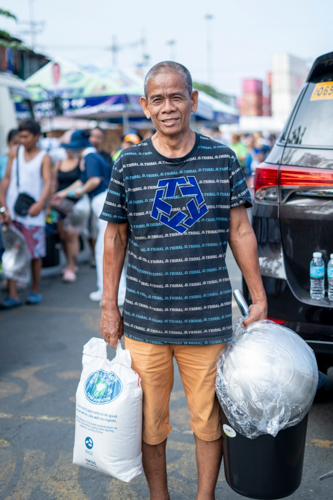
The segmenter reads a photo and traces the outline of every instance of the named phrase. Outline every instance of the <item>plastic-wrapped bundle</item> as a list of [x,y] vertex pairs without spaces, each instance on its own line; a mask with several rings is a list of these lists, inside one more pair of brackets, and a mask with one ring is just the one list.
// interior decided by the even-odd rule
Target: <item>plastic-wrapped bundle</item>
[[74,205],[70,213],[64,220],[63,226],[65,231],[68,231],[77,234],[81,234],[87,227],[89,217],[91,209],[89,199],[87,195],[86,195]]
[[4,278],[11,279],[27,284],[30,280],[30,260],[31,260],[27,244],[22,234],[12,225],[10,226],[2,226],[2,233],[5,249],[2,258],[2,274]]
[[234,329],[235,338],[221,354],[217,363],[216,391],[221,406],[231,426],[244,436],[252,439],[264,434],[270,434],[274,437],[281,430],[298,424],[309,411],[316,393],[318,382],[318,371],[316,359],[312,350],[303,339],[289,329],[267,320],[256,322],[243,330],[240,325],[244,318],[240,319]]

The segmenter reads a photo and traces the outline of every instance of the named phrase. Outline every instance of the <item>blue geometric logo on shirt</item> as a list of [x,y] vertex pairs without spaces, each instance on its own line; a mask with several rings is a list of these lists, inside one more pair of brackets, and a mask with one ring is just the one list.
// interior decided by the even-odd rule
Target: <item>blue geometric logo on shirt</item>
[[[155,219],[179,233],[183,234],[207,213],[208,209],[197,181],[194,176],[164,179],[159,181],[152,209],[151,216]],[[186,205],[188,212],[187,214],[180,210],[171,216],[173,205],[167,202],[174,197],[180,198],[187,197],[192,197]],[[181,195],[176,196],[177,186]]]

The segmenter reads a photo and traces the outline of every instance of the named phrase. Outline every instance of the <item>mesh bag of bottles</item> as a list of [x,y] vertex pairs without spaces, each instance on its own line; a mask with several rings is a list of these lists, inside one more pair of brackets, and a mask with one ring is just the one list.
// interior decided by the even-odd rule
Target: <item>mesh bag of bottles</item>
[[2,234],[5,250],[2,256],[2,277],[8,279],[12,279],[21,283],[26,284],[30,282],[30,259],[31,261],[29,250],[26,242],[22,234],[12,225],[10,226],[2,226]]
[[244,329],[240,326],[244,318],[240,318],[235,322],[233,340],[222,352],[217,362],[216,392],[223,410],[231,426],[243,436],[253,439],[264,434],[277,435],[279,431],[298,424],[307,414],[312,404],[316,393],[318,382],[318,369],[315,356],[311,348],[299,336],[289,329],[268,320],[255,322]]
[[64,230],[77,234],[81,234],[83,232],[87,230],[88,222],[91,210],[90,205],[89,199],[87,195],[86,195],[76,203],[69,214],[64,220],[63,224]]

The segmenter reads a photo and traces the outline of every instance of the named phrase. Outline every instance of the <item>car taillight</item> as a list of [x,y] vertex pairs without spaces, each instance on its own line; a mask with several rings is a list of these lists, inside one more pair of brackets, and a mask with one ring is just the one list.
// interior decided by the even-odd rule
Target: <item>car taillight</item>
[[283,325],[287,323],[287,321],[274,318],[272,318],[268,317],[267,319],[276,323],[280,325]]
[[257,167],[255,171],[254,188],[255,198],[260,201],[277,202],[278,198],[278,193],[277,189],[278,183],[278,168],[279,167],[265,164],[262,164]]
[[[255,199],[259,201],[274,202],[278,202],[278,191],[277,187],[286,188],[318,187],[323,188],[328,187],[333,188],[333,170],[312,168],[282,166],[282,167],[273,166],[265,164],[260,164],[255,171],[254,186]],[[282,194],[282,199],[284,198]]]
[[283,187],[333,187],[333,171],[331,170],[311,168],[289,167],[281,167],[279,174],[279,184]]

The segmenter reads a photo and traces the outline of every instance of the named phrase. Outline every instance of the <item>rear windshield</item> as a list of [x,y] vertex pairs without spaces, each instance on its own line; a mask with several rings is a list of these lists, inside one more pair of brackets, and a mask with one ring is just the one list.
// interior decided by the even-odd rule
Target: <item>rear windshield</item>
[[329,79],[326,75],[322,82],[315,83],[311,82],[308,87],[304,95],[289,133],[287,142],[291,144],[296,144],[305,146],[324,147],[333,148],[333,74]]

